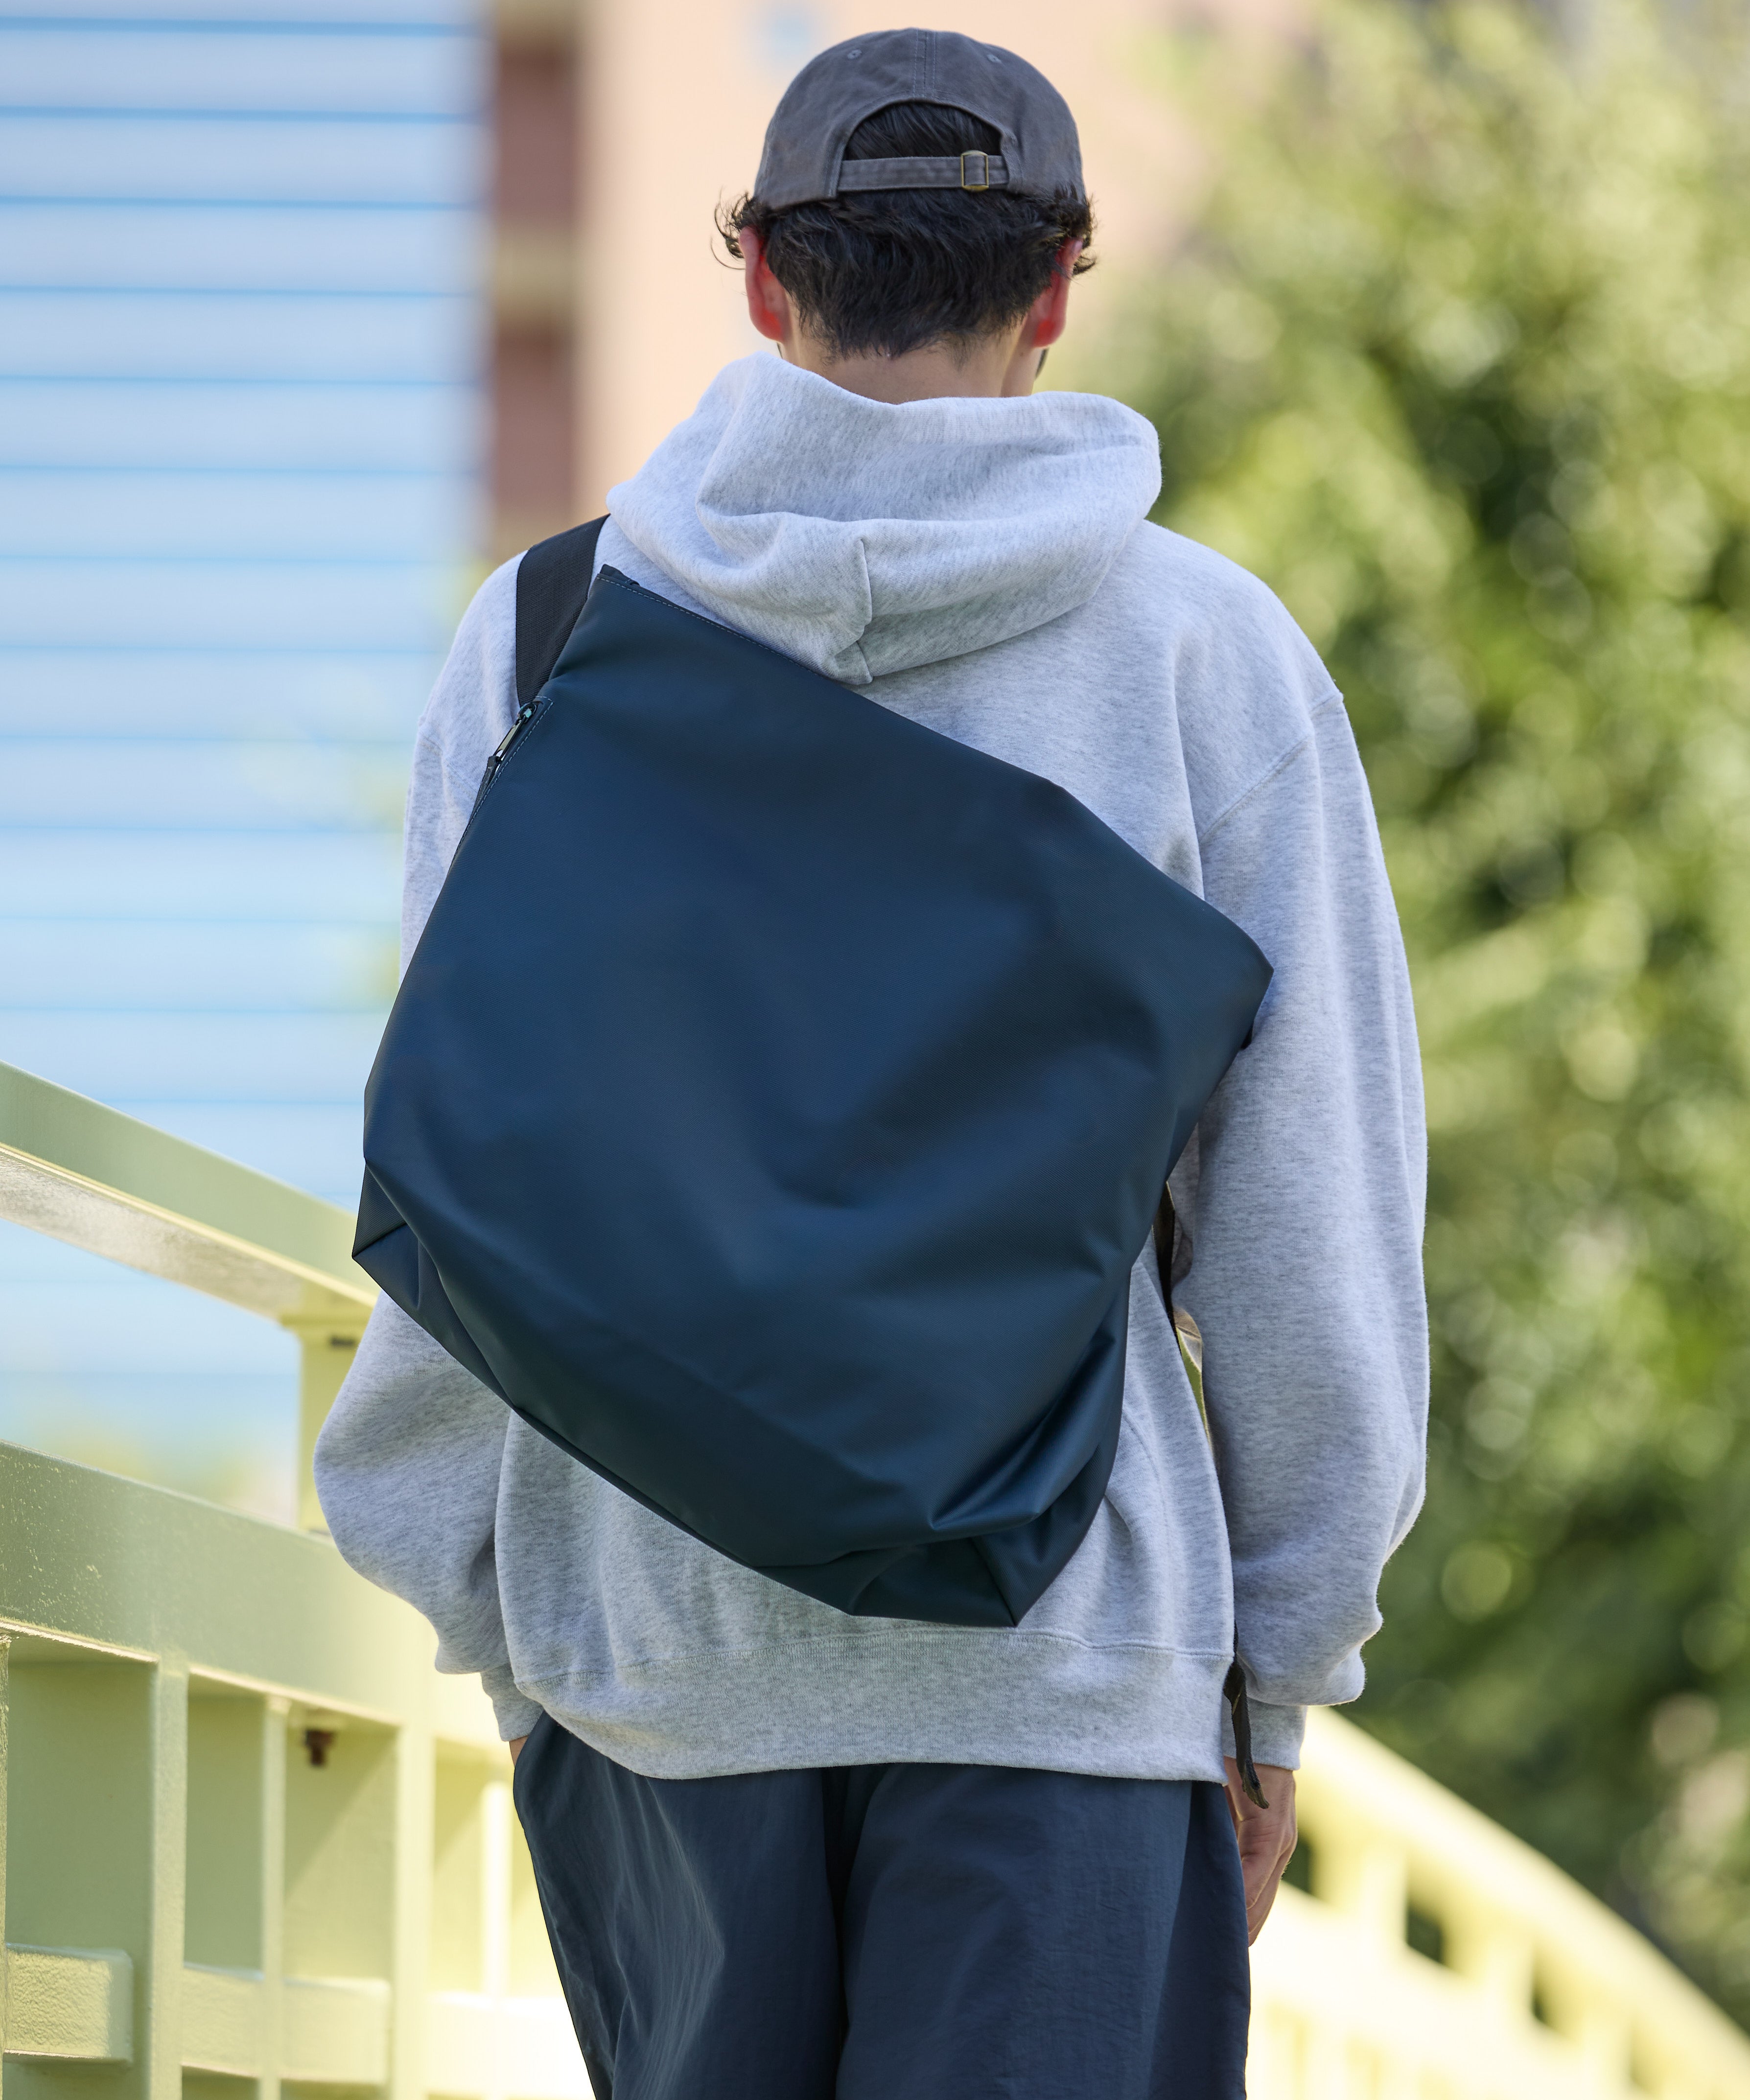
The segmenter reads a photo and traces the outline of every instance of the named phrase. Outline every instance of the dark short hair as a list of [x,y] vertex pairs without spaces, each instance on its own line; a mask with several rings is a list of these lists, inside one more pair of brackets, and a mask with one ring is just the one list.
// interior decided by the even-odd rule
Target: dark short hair
[[[739,259],[738,234],[748,228],[759,235],[769,268],[796,307],[801,325],[839,357],[871,352],[896,356],[934,342],[969,343],[1017,323],[1050,282],[1063,244],[1091,238],[1094,218],[1087,199],[1068,190],[1045,198],[998,190],[913,190],[864,192],[774,212],[752,194],[718,213],[718,227],[731,255]],[[1000,152],[1002,139],[994,127],[960,109],[920,102],[890,104],[857,126],[846,147],[845,159],[956,156],[968,151]],[[1076,275],[1093,266],[1086,249],[1073,266]]]

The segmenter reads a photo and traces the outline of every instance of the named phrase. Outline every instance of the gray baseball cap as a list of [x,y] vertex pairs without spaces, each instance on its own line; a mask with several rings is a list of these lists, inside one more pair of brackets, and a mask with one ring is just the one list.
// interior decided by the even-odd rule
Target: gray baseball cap
[[[820,54],[804,67],[784,92],[768,129],[753,194],[760,204],[775,210],[861,191],[908,188],[1009,189],[1049,198],[1060,188],[1082,196],[1082,175],[1077,129],[1067,104],[1043,74],[1014,53],[956,33],[906,28],[852,38]],[[1001,135],[1000,152],[845,161],[843,153],[850,135],[863,121],[893,104],[913,100],[963,109],[993,126]]]

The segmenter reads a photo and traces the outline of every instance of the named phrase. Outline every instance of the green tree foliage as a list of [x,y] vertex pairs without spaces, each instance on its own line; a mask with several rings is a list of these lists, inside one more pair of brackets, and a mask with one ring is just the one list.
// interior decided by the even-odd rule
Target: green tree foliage
[[1100,378],[1157,421],[1167,478],[1159,516],[1270,580],[1322,651],[1348,701],[1375,794],[1416,982],[1432,1126],[1429,1238],[1435,1401],[1429,1504],[1390,1571],[1360,1720],[1651,1928],[1742,2018],[1750,2005],[1750,190],[1742,50],[1689,25],[1680,44],[1608,6],[1567,42],[1506,6],[1337,0],[1293,46],[1261,56],[1206,33],[1166,52],[1173,91],[1210,143],[1213,188],[1173,267],[1131,297]]

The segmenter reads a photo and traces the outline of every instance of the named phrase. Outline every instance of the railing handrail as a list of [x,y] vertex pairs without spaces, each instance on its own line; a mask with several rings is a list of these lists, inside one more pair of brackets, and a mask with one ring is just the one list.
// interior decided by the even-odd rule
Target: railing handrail
[[311,1470],[316,1436],[338,1391],[377,1291],[350,1258],[355,1221],[346,1210],[20,1069],[0,1062],[0,1217],[165,1280],[186,1286],[279,1323],[301,1343],[299,1522],[305,1529],[323,1528]]
[[0,1063],[0,1216],[293,1326],[334,1322],[354,1329],[376,1298],[375,1288],[350,1259],[355,1220],[345,1209],[11,1065]]

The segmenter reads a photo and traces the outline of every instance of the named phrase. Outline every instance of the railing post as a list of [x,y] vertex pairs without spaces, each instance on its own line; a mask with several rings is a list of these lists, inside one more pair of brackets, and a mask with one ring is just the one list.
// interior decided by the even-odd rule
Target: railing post
[[1501,2018],[1523,2022],[1532,2017],[1536,1950],[1532,1935],[1510,1919],[1466,1900],[1461,1890],[1445,1886],[1441,1889],[1440,1916],[1446,1938],[1446,1959],[1450,1966],[1475,1984]]
[[482,1986],[486,1996],[497,2001],[509,1996],[510,1987],[510,1934],[512,1895],[512,1803],[510,1786],[503,1780],[492,1780],[482,1789],[480,1819],[482,1920]]
[[188,1670],[184,1658],[161,1655],[152,1674],[148,1727],[151,1832],[148,1857],[149,1936],[146,1974],[139,1980],[144,1997],[146,2052],[141,2085],[143,2100],[180,2100],[183,2081],[181,2005],[186,1908]]
[[503,1780],[492,1780],[482,1789],[479,1814],[482,1955],[481,1980],[483,1992],[491,2005],[488,2014],[493,2039],[489,2066],[490,2087],[478,2100],[504,2100],[510,2068],[506,2058],[509,2035],[505,2003],[511,1989],[512,1829],[514,1814],[510,1786]]
[[1571,2029],[1571,2038],[1589,2066],[1601,2094],[1616,2094],[1629,2085],[1631,2069],[1631,2024],[1626,2012],[1620,2005],[1589,1995],[1582,1998]]
[[284,1696],[268,1696],[262,1703],[259,1766],[260,1958],[262,1981],[261,2057],[254,2100],[280,2100],[284,2054],[284,1939],[287,1738],[289,1702]]
[[361,1308],[355,1321],[334,1314],[313,1321],[294,1315],[287,1317],[281,1323],[298,1336],[301,1348],[298,1524],[304,1531],[326,1532],[315,1491],[313,1469],[315,1442],[354,1358],[368,1317]]
[[428,1688],[421,1710],[408,1716],[396,1732],[395,1745],[394,1898],[391,1971],[391,2047],[388,2100],[423,2100],[426,2091],[425,2043],[429,2014],[435,1767]]
[[1305,2036],[1302,2057],[1303,2083],[1295,2100],[1347,2100],[1351,2090],[1345,2034],[1341,2023],[1319,2020],[1311,2025]]
[[1408,1856],[1403,1845],[1353,1824],[1339,1832],[1333,1829],[1328,1842],[1322,1831],[1315,1854],[1317,1896],[1347,1916],[1383,1949],[1400,1952],[1404,1948],[1408,1899]]
[[6,1953],[6,1919],[9,1671],[11,1635],[0,1631],[0,2062],[3,2062],[7,2029],[7,1965]]

